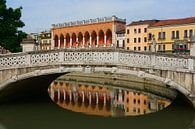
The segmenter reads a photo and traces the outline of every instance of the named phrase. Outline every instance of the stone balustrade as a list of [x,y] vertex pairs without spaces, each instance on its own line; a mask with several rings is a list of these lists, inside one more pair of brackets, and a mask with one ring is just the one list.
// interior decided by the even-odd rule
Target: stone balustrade
[[137,67],[146,68],[150,68],[164,70],[168,70],[188,72],[190,71],[193,72],[195,68],[195,61],[192,57],[187,58],[168,54],[149,53],[133,52],[123,50],[107,49],[102,49],[98,50],[92,49],[75,49],[73,50],[69,49],[65,49],[63,50],[58,50],[38,52],[24,53],[5,55],[0,56],[0,70],[5,69],[17,68],[30,67],[38,66],[57,65],[61,64],[66,65],[103,65],[120,66]]

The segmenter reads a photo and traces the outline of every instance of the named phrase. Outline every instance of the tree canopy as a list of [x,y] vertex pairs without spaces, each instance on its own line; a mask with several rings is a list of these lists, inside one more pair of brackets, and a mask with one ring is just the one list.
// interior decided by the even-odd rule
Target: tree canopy
[[15,9],[11,8],[7,8],[6,4],[6,0],[0,0],[0,46],[1,46],[8,50],[12,52],[17,52],[21,51],[21,48],[20,43],[22,40],[22,39],[26,37],[26,33],[22,32],[22,31],[18,29],[21,28],[26,25],[20,20],[21,16],[21,13],[22,7],[17,8]]

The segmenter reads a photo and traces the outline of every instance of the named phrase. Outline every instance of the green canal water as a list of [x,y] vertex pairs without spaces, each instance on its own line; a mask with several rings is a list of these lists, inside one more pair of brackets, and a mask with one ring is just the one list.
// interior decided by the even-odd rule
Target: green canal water
[[[0,102],[0,129],[195,129],[195,114],[194,110],[190,105],[186,99],[179,93],[175,99],[171,101],[170,105],[162,106],[165,108],[155,112],[151,112],[138,115],[123,115],[119,117],[115,117],[118,115],[110,115],[104,116],[94,114],[90,115],[83,111],[78,108],[75,112],[75,110],[66,109],[66,106],[60,106],[64,103],[67,103],[65,99],[62,103],[58,100],[51,100],[51,95],[48,89],[50,82],[53,78],[44,77],[40,78],[36,78],[15,83],[12,87],[5,90],[6,92],[10,92],[9,96],[12,95],[12,99],[8,99],[8,96],[4,95],[1,99],[8,100]],[[113,99],[110,110],[111,114],[117,114],[112,110],[117,108],[121,109],[121,106],[117,107],[114,101],[119,99],[118,97]],[[121,93],[119,88],[110,88],[115,93]],[[39,84],[39,86],[44,85],[42,89],[36,89],[31,88]],[[139,94],[149,95],[144,92],[139,91]],[[20,90],[22,86],[25,87],[23,91],[18,90],[18,86]],[[76,106],[79,101],[79,96],[74,105]],[[15,90],[16,94],[13,94],[12,90]],[[123,114],[126,109],[122,108]],[[28,87],[23,86],[28,84],[30,86]],[[43,93],[41,97],[39,93]],[[127,89],[123,91],[126,93]],[[21,94],[25,92],[27,94]],[[167,97],[165,100],[168,101]],[[101,101],[98,102],[101,103]]]

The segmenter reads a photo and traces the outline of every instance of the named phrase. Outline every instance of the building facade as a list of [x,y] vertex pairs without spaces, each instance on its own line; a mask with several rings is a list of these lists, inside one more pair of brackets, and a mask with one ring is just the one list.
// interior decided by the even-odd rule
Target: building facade
[[39,34],[40,48],[42,50],[51,50],[51,39],[52,41],[51,35],[51,31],[46,31],[42,32]]
[[195,17],[189,17],[191,18],[177,19],[162,20],[153,24],[149,27],[149,36],[148,34],[149,41],[149,45],[152,46],[152,44],[156,52],[169,52],[173,53],[180,52],[185,52],[190,50],[190,39],[194,34],[195,36]]
[[144,21],[137,21],[133,22],[130,24],[126,26],[126,32],[125,36],[126,42],[125,48],[128,50],[143,51],[150,51],[150,50],[148,42],[148,29],[150,25],[158,21],[156,20],[146,20]]
[[68,22],[61,24],[53,24],[52,27],[52,49],[72,48],[92,48],[111,47],[116,47],[116,32],[125,29],[126,21],[125,19],[120,19],[115,16],[111,16],[113,17],[108,17],[93,19],[80,21],[72,22]]
[[124,49],[125,47],[125,29],[120,31],[119,31],[116,33],[117,37],[117,41],[116,48],[119,48]]

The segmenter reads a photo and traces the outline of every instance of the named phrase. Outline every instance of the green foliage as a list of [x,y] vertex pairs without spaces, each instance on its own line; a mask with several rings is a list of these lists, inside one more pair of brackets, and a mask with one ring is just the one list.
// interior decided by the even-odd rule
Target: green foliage
[[18,28],[22,28],[25,24],[20,20],[21,16],[21,13],[22,7],[14,9],[12,8],[7,8],[5,0],[0,0],[0,46],[4,47],[6,49],[10,50],[12,52],[17,52],[21,51],[21,48],[20,43],[22,40],[22,39],[26,37],[26,33],[25,33],[20,30],[18,30]]

